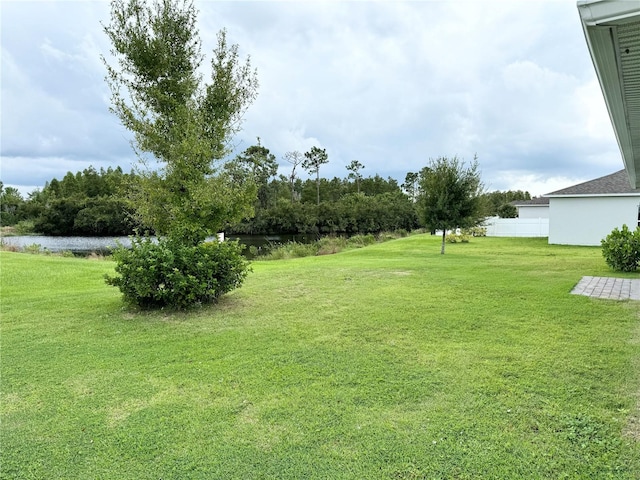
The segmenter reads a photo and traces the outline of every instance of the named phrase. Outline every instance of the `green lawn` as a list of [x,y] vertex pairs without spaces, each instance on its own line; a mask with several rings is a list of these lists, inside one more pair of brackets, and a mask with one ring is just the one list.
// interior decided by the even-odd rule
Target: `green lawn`
[[568,294],[583,275],[611,275],[597,248],[548,246],[545,239],[478,238],[467,244],[447,245],[446,256],[439,255],[439,238],[423,234],[336,255],[256,263],[244,286],[223,298],[218,306],[187,313],[136,313],[123,307],[117,290],[104,284],[102,275],[113,270],[112,262],[1,252],[1,369],[0,478],[69,479],[311,478],[324,479],[531,479],[640,479],[640,450],[636,420],[640,375],[640,303],[596,300]]

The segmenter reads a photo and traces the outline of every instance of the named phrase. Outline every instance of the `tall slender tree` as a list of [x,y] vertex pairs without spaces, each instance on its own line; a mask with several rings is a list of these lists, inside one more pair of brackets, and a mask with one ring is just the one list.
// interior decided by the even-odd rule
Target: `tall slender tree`
[[365,167],[363,164],[356,160],[354,160],[346,167],[349,172],[348,178],[354,179],[356,181],[357,189],[357,193],[360,194],[360,180],[362,179],[362,175],[358,172]]
[[286,161],[292,165],[292,169],[289,175],[288,180],[290,185],[291,193],[291,202],[293,203],[295,199],[295,191],[294,187],[297,176],[296,169],[302,162],[304,158],[302,154],[298,151],[290,151],[285,153],[284,157]]
[[251,212],[255,190],[240,187],[229,180],[216,164],[227,154],[230,137],[239,129],[243,113],[256,97],[257,77],[248,60],[240,62],[237,45],[228,45],[225,29],[219,32],[211,63],[210,83],[204,83],[200,68],[204,58],[196,24],[197,12],[191,0],[112,0],[110,23],[103,28],[112,44],[111,59],[103,58],[107,71],[107,81],[112,93],[112,110],[134,135],[133,146],[143,168],[153,156],[160,166],[159,172],[141,169],[139,188],[132,191],[139,220],[159,233],[195,245],[228,222],[238,220]]
[[414,203],[417,197],[418,189],[418,182],[420,177],[419,173],[413,172],[408,172],[405,177],[405,181],[402,185],[402,187],[407,194]]
[[320,180],[319,171],[321,165],[328,163],[328,156],[325,149],[321,149],[318,147],[313,146],[309,151],[304,153],[305,159],[302,164],[302,167],[310,173],[308,174],[316,174],[317,205],[320,205]]

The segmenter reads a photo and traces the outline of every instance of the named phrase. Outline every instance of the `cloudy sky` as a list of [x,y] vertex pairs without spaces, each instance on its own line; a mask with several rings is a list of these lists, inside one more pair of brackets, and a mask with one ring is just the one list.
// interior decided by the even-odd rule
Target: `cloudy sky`
[[[535,1],[230,1],[196,0],[204,54],[212,52],[216,31],[226,27],[229,38],[258,70],[259,96],[247,112],[242,131],[234,141],[237,153],[254,144],[257,138],[278,157],[283,174],[291,168],[282,157],[288,151],[307,151],[312,145],[327,149],[329,164],[320,168],[322,177],[347,176],[346,165],[355,159],[364,164],[364,176],[377,174],[403,181],[406,173],[426,166],[430,158],[455,155],[469,162],[477,154],[484,183],[489,190],[521,189],[539,195],[624,168],[581,28],[575,0]],[[88,167],[122,166],[128,172],[134,161],[128,133],[108,110],[110,95],[104,80],[105,69],[100,59],[111,48],[100,24],[109,22],[108,1],[1,0],[1,153],[0,180],[24,193],[43,187],[45,182]]]

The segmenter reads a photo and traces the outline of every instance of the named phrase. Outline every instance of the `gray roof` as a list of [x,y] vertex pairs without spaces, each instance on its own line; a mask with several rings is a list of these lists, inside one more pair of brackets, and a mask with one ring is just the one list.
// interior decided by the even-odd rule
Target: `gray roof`
[[512,205],[517,206],[545,206],[549,205],[549,198],[545,197],[535,197],[529,200],[519,200],[511,202]]
[[601,195],[624,194],[636,194],[640,195],[640,188],[636,189],[631,188],[628,175],[625,169],[618,172],[589,181],[563,189],[550,193],[545,196],[578,195]]

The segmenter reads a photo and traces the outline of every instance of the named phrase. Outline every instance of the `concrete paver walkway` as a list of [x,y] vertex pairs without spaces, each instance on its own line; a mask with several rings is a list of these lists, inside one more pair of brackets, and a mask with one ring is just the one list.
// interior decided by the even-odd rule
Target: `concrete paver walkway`
[[623,300],[640,300],[640,279],[629,279],[605,277],[584,276],[571,292],[573,294],[581,295],[604,299]]

